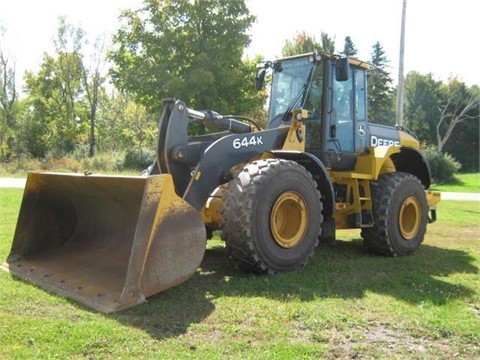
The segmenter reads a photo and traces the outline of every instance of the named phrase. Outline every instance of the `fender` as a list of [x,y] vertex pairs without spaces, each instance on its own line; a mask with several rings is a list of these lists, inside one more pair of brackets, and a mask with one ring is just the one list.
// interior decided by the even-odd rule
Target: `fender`
[[431,182],[431,175],[429,167],[425,157],[423,153],[419,149],[410,147],[401,147],[400,152],[398,153],[392,154],[391,158],[395,166],[395,169],[398,171],[409,173],[414,175],[419,178],[423,185],[425,189],[429,189]]

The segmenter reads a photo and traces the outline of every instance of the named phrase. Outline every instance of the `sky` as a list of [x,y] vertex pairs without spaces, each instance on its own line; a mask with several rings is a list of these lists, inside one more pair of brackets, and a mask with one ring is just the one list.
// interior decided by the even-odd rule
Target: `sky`
[[[298,32],[304,31],[320,42],[321,31],[335,39],[337,51],[342,51],[345,36],[350,36],[357,48],[359,58],[368,62],[373,44],[379,40],[385,51],[389,62],[392,78],[397,82],[399,57],[401,20],[403,0],[328,0],[296,0],[292,1],[272,0],[245,0],[250,11],[258,19],[249,31],[252,41],[245,54],[250,57],[259,54],[269,61],[279,57],[286,40],[292,40]],[[445,80],[454,75],[469,85],[480,85],[480,70],[477,64],[480,54],[477,25],[480,14],[480,3],[476,0],[407,0],[404,73],[414,70],[423,74],[432,73],[437,80]],[[17,72],[38,70],[44,51],[51,52],[60,16],[65,16],[68,23],[81,27],[92,39],[104,34],[108,37],[118,29],[118,16],[121,9],[136,9],[142,4],[140,0],[0,0],[0,25],[7,30],[0,43],[2,51],[7,51],[15,60]]]

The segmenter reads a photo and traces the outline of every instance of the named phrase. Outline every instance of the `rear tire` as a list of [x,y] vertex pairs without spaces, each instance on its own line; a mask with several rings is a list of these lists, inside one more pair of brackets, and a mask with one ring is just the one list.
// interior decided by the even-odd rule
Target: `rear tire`
[[410,174],[398,172],[384,174],[379,177],[378,182],[372,184],[374,227],[362,229],[361,235],[367,248],[373,252],[389,256],[406,256],[414,253],[423,241],[428,220],[428,209],[423,187],[418,178]]
[[317,245],[322,223],[322,205],[316,183],[309,172],[303,167],[295,162],[281,159],[266,159],[247,164],[235,178],[229,182],[223,196],[224,207],[222,211],[224,222],[222,229],[222,236],[233,258],[250,270],[260,273],[274,273],[294,270],[305,265]]

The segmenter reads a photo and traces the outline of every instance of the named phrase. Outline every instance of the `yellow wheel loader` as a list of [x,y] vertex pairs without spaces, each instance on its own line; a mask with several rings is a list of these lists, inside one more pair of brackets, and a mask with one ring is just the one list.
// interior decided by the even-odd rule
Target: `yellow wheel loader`
[[[250,270],[260,273],[274,273],[294,270],[305,265],[320,241],[334,242],[336,229],[360,229],[366,247],[373,252],[389,256],[401,256],[413,254],[424,239],[427,223],[434,221],[440,193],[428,191],[430,184],[429,169],[415,136],[402,127],[389,127],[367,123],[366,63],[323,53],[311,53],[264,63],[257,76],[257,87],[262,88],[266,71],[271,71],[271,90],[267,129],[263,130],[246,118],[190,109],[180,100],[165,100],[159,127],[157,159],[144,176],[133,177],[37,172],[29,173],[10,254],[2,267],[17,277],[106,313],[117,311],[143,302],[147,297],[184,282],[194,274],[202,260],[207,240],[215,229],[220,231],[232,258]],[[199,123],[218,132],[201,135],[188,135],[190,123]]]

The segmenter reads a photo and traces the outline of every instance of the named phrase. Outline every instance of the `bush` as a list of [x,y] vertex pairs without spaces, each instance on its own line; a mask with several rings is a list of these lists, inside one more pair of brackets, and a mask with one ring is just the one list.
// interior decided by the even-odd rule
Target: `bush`
[[431,172],[432,181],[437,184],[450,184],[458,182],[455,175],[461,167],[461,164],[454,159],[450,154],[446,153],[442,153],[438,151],[435,147],[431,146],[423,150]]
[[95,156],[91,157],[86,156],[82,161],[82,166],[85,171],[110,172],[119,172],[123,170],[123,153],[115,152],[110,153],[97,153]]
[[137,149],[131,149],[126,152],[123,165],[125,169],[143,170],[153,163],[155,159],[155,152],[151,150]]
[[80,162],[89,157],[89,145],[87,144],[77,144],[75,148],[69,155],[69,156],[74,158],[75,159]]
[[49,156],[49,157],[41,160],[41,169],[43,170],[59,172],[76,172],[80,171],[81,165],[76,159],[69,157],[64,156],[60,157],[53,157]]
[[0,172],[4,176],[9,176],[15,174],[23,174],[29,171],[34,170],[38,170],[42,168],[42,165],[40,160],[31,157],[25,154],[21,154],[20,156],[15,156],[8,162],[2,162]]
[[[8,176],[12,174],[22,174],[32,170],[45,170],[54,172],[79,173],[86,171],[101,173],[115,173],[122,172],[126,169],[124,165],[126,156],[121,152],[98,153],[93,157],[88,157],[88,154],[81,149],[79,149],[67,156],[56,157],[51,153],[46,154],[45,158],[39,159],[23,155],[15,158],[8,162],[4,162],[0,163],[0,175],[4,176]],[[136,166],[138,167],[128,166],[137,172],[139,168],[142,170],[151,164],[147,160],[146,155],[144,155],[144,161],[149,164],[144,167]],[[148,156],[151,157],[150,153]]]

